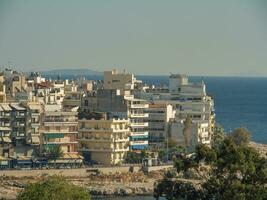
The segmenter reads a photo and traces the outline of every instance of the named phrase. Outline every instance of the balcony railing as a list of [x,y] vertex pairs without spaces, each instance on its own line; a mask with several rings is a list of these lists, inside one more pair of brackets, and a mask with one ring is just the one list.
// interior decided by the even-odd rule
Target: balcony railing
[[148,122],[131,122],[131,127],[147,127],[148,126]]
[[130,118],[148,118],[149,116],[149,114],[147,113],[131,113],[130,116]]
[[147,104],[131,104],[131,108],[142,108],[140,109],[145,108],[149,108],[149,105]]

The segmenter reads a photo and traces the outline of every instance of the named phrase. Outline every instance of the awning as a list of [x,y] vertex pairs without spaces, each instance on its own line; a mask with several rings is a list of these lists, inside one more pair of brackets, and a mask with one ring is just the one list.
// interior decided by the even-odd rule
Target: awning
[[46,136],[44,137],[49,138],[64,138],[64,134],[60,133],[48,133],[44,135]]
[[17,164],[32,164],[32,161],[30,160],[17,160]]
[[7,127],[0,127],[0,131],[11,131],[11,129]]
[[8,137],[2,137],[4,142],[9,143],[11,143],[12,142],[10,138]]
[[4,111],[12,111],[12,110],[8,104],[1,104],[1,108],[2,107]]
[[28,104],[28,107],[32,110],[40,110],[41,108],[42,107],[38,104]]
[[22,107],[17,104],[10,104],[10,106],[17,110],[23,111],[27,109],[23,107]]

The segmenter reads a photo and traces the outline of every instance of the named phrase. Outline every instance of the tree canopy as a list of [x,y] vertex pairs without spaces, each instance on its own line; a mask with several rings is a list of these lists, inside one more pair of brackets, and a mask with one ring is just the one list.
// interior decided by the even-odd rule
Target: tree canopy
[[60,146],[61,145],[53,145],[53,146],[47,149],[46,150],[46,154],[48,159],[50,160],[54,160],[54,161],[58,159],[63,156],[63,152]]
[[[183,155],[175,160],[174,163],[177,173],[185,174],[183,178],[187,178],[187,172],[190,170],[195,170],[198,175],[199,186],[195,185],[191,182],[181,181],[180,179],[166,176],[158,185],[155,189],[155,197],[166,196],[168,200],[175,199],[211,199],[226,200],[230,199],[235,200],[240,200],[253,199],[262,200],[267,199],[267,159],[258,155],[260,154],[247,145],[249,141],[250,133],[245,129],[242,128],[234,130],[231,134],[215,144],[211,147],[204,145],[198,145],[193,155]],[[208,169],[204,174],[199,172],[199,170],[204,164]]]
[[58,176],[52,176],[35,183],[32,183],[28,184],[22,192],[20,192],[17,198],[19,200],[30,200],[28,199],[35,200],[89,200],[91,199],[89,193],[89,192],[82,188],[74,185],[67,181],[64,177]]

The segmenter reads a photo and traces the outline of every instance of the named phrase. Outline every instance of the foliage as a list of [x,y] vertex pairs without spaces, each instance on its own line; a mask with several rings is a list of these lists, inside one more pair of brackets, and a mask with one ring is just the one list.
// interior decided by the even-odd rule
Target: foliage
[[226,135],[224,130],[222,126],[220,124],[216,124],[215,129],[214,127],[214,132],[212,136],[212,146],[216,148],[217,144],[220,144],[224,139]]
[[141,153],[136,152],[132,151],[127,153],[125,160],[126,163],[133,164],[138,164],[142,163],[142,160],[147,157],[147,152],[146,150],[142,150]]
[[52,176],[35,183],[31,183],[26,186],[24,190],[20,192],[17,198],[19,200],[30,200],[28,199],[35,200],[77,200],[75,199],[84,200],[90,200],[90,196],[88,192],[84,189],[80,187],[74,185],[65,180],[63,177],[59,176]]
[[234,130],[231,134],[231,137],[233,140],[237,145],[248,144],[249,140],[250,142],[250,137],[251,135],[247,129],[240,127],[242,128],[238,128]]
[[[167,199],[215,199],[224,200],[231,199],[235,200],[244,199],[255,199],[259,200],[263,199],[267,199],[267,190],[266,186],[267,182],[267,159],[261,156],[253,149],[247,146],[249,139],[249,133],[246,129],[236,129],[232,134],[216,144],[216,148],[203,145],[198,145],[194,155],[189,156],[185,154],[179,157],[175,160],[174,165],[178,173],[182,173],[186,174],[188,171],[193,169],[199,173],[199,175],[202,179],[201,187],[197,188],[191,182],[182,182],[176,179],[165,177],[158,185],[155,190],[155,197],[166,195]],[[204,164],[210,168],[204,175],[199,172],[199,168]],[[187,196],[182,196],[185,192]],[[176,191],[180,192],[178,195]]]
[[48,159],[50,160],[54,160],[54,161],[58,159],[63,156],[63,152],[60,146],[61,145],[54,145],[48,149],[46,149],[46,154]]

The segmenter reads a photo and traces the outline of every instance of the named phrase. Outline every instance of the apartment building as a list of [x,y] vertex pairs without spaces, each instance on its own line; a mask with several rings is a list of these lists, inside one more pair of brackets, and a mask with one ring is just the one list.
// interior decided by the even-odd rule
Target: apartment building
[[81,108],[80,106],[81,111],[86,112],[96,112],[98,107],[97,106],[97,100],[96,91],[86,91],[88,92],[84,93],[81,99]]
[[53,148],[54,145],[59,145],[64,154],[69,153],[77,154],[77,146],[78,142],[77,141],[78,127],[77,110],[66,111],[59,106],[60,105],[44,105],[44,112],[42,125],[41,136],[41,152],[44,153],[48,149]]
[[130,120],[130,133],[131,131],[130,138],[130,149],[133,150],[140,150],[144,149],[148,147],[148,120],[149,114],[145,112],[149,107],[147,101],[141,99],[137,99],[132,96],[125,96],[125,101],[126,99],[128,107],[127,114],[127,115]]
[[0,73],[0,103],[2,103],[6,101],[6,92],[4,82],[4,74],[2,73]]
[[164,147],[166,139],[167,139],[168,135],[168,127],[169,121],[175,117],[175,112],[173,109],[172,105],[171,105],[167,103],[162,103],[158,104],[156,103],[151,103],[146,111],[149,115],[148,120],[149,127],[148,125],[149,137],[149,146],[153,148],[160,148]]
[[27,116],[28,120],[27,121],[28,125],[27,128],[27,132],[26,143],[33,146],[37,146],[37,148],[40,144],[40,134],[42,118],[43,110],[42,105],[38,102],[28,102],[24,104],[27,109]]
[[175,112],[175,117],[176,121],[180,121],[185,120],[188,116],[196,123],[208,123],[208,127],[209,139],[213,133],[215,125],[215,118],[214,103],[212,98],[206,94],[206,87],[203,81],[200,83],[189,83],[187,75],[173,74],[169,78],[169,84],[168,88],[151,88],[145,91],[135,91],[135,94],[137,97],[146,99],[151,102],[156,104],[165,103],[172,105]]
[[3,71],[3,72],[5,79],[5,83],[6,93],[8,97],[9,101],[10,100],[14,97],[16,93],[21,91],[26,90],[27,86],[26,77],[24,74],[19,73],[16,71],[9,69],[7,69]]
[[2,103],[0,103],[0,156],[8,157],[13,155],[13,151],[14,151],[12,143],[12,139],[11,130],[12,132],[11,125],[11,113],[12,109],[10,108],[8,104]]
[[27,118],[27,112],[26,108],[22,106],[18,103],[11,103],[9,105],[11,109],[11,114],[12,136],[13,140],[14,138],[14,143],[17,145],[23,145],[26,143],[27,131],[27,125],[28,127]]
[[105,114],[101,114],[99,115],[94,115],[89,118],[79,120],[79,128],[78,141],[79,143],[78,150],[87,162],[95,162],[101,164],[115,164],[122,163],[126,155],[129,150],[129,137],[130,133],[129,124],[129,120],[125,119],[118,119],[110,118]]
[[120,90],[122,94],[123,94],[125,90],[133,90],[135,86],[135,84],[142,82],[138,80],[137,81],[133,74],[128,73],[124,70],[123,72],[120,72],[116,70],[111,70],[113,71],[105,71],[104,74],[104,89],[116,89]]
[[174,120],[170,122],[170,131],[169,129],[170,138],[177,142],[179,144],[177,145],[186,146],[193,150],[196,145],[199,144],[205,144],[210,145],[211,143],[211,136],[209,132],[209,125],[208,121],[192,121],[190,125],[190,129],[187,133],[187,134],[184,133],[185,125],[185,120],[179,120],[181,121]]

